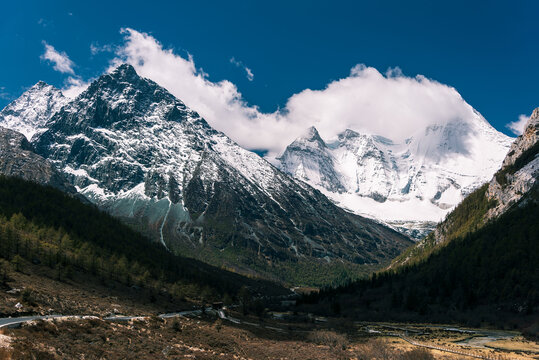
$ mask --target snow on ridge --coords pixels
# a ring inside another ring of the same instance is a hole
[[[442,125],[433,125],[417,131],[415,135],[399,143],[381,136],[360,134],[350,129],[327,141],[301,136],[292,143],[278,159],[280,168],[291,175],[317,188],[340,206],[355,213],[385,221],[439,221],[469,193],[482,184],[488,181],[499,167],[513,139],[496,130],[477,112],[476,118],[466,122],[458,120]],[[316,130],[308,129],[308,134]]]
[[[68,103],[69,99],[64,96],[59,89],[40,81],[25,92],[17,99],[8,104],[0,113],[0,126],[8,128],[19,132],[26,136],[29,141],[33,136],[37,133],[43,132],[46,128],[46,123],[50,117]]]

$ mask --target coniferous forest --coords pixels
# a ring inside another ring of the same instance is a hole
[[[533,334],[538,334],[537,322],[539,315],[539,261],[539,206],[537,202],[539,192],[537,187],[528,194],[524,203],[481,228],[459,237],[433,252],[429,257],[414,264],[374,274],[370,279],[357,281],[334,289],[327,289],[304,298],[305,305],[330,313],[370,320],[400,319],[404,321],[459,322],[474,326],[488,324],[509,328],[517,327],[526,329]]]
[[[251,279],[193,260],[172,255],[161,245],[149,240],[112,217],[93,206],[86,204],[55,189],[19,179],[0,176],[0,257],[2,261],[2,274],[6,274],[8,267],[18,270],[24,260],[44,265],[57,270],[58,281],[68,277],[75,269],[105,280],[118,281],[129,286],[133,285],[157,291],[164,289],[173,297],[180,299],[191,298],[202,300],[222,299],[226,295],[233,297],[245,286],[252,292],[265,292],[278,293],[284,291],[278,285],[261,280]]]

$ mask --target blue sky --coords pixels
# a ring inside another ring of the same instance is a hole
[[[96,1],[92,2],[60,1],[21,1],[4,4],[0,17],[0,39],[3,51],[0,60],[0,108],[40,79],[62,88],[70,74],[57,71],[42,57],[45,42],[61,53],[65,53],[73,63],[73,72],[83,81],[94,78],[106,70],[115,54],[109,51],[91,52],[91,46],[102,50],[125,43],[125,34],[119,33],[122,27],[149,34],[164,47],[185,58],[192,54],[199,73],[204,72],[207,80],[216,83],[226,79],[236,86],[246,105],[256,105],[261,112],[270,113],[286,106],[290,97],[307,89],[323,89],[333,81],[347,77],[354,65],[363,64],[384,73],[388,68],[399,67],[404,75],[413,78],[418,74],[456,88],[466,101],[484,115],[487,120],[500,131],[511,134],[505,124],[518,120],[519,114],[528,114],[539,105],[539,28],[537,21],[539,1],[449,1],[445,2],[421,1],[229,1],[213,1],[165,2],[157,1]],[[253,72],[250,80],[245,68]]]

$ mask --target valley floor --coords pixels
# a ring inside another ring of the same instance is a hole
[[[431,334],[428,338],[414,337],[405,339],[385,334],[373,334],[369,336],[361,331],[352,334],[345,332],[334,323],[332,328],[307,324],[288,324],[285,331],[278,331],[259,326],[244,324],[238,325],[205,315],[193,318],[181,317],[167,319],[153,318],[123,322],[107,322],[99,319],[42,321],[26,324],[17,329],[2,329],[0,337],[0,359],[190,359],[377,359],[398,360],[447,359],[471,359],[475,358],[499,360],[519,359],[538,359],[537,345],[518,338],[505,344],[510,350],[502,351],[495,348],[473,348],[457,345],[460,336],[441,334]],[[265,322],[263,323],[282,327],[283,323]],[[416,343],[429,344],[430,348],[416,345]]]
[[[0,328],[0,359],[265,359],[392,359],[396,360],[415,359],[472,359],[463,353],[490,359],[539,359],[539,345],[510,332],[497,333],[499,339],[484,330],[466,329],[477,333],[448,330],[444,326],[354,322],[341,318],[311,318],[306,314],[286,312],[290,316],[278,319],[267,314],[263,316],[243,315],[239,308],[225,311],[230,319],[222,319],[208,314],[200,315],[179,316],[163,319],[155,315],[194,307],[194,302],[172,303],[164,296],[114,284],[102,284],[98,280],[78,279],[76,274],[69,280],[56,281],[53,270],[50,274],[43,273],[44,267],[27,267],[26,273],[12,272],[8,283],[0,292],[0,317],[55,313],[95,316],[84,319],[62,319],[28,322],[17,328]],[[146,315],[141,319],[111,322],[103,319],[112,312],[128,315]],[[485,336],[491,336],[493,341],[483,341]],[[18,309],[14,306],[18,303],[24,307]]]

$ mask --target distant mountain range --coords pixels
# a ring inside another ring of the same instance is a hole
[[[512,139],[495,130],[479,113],[473,110],[474,116],[471,120],[456,119],[448,123],[430,126],[424,129],[418,129],[415,135],[402,142],[395,142],[382,136],[362,134],[350,129],[341,133],[334,139],[325,141],[313,126],[304,134],[289,145],[279,159],[282,170],[298,179],[306,182],[321,191],[340,206],[355,213],[382,220],[417,239],[422,238],[456,205],[467,195],[491,178],[500,165],[510,146]]]
[[[536,108],[533,112],[522,135],[516,138],[498,171],[492,176],[491,180],[476,190],[462,201],[452,212],[448,214],[445,220],[436,226],[435,231],[395,259],[391,267],[395,268],[404,265],[416,263],[422,261],[432,253],[447,245],[450,241],[476,231],[489,223],[497,219],[512,207],[524,207],[530,202],[536,202],[537,189],[539,176],[539,108]]]
[[[499,327],[519,328],[531,338],[539,336],[539,262],[539,167],[539,107],[533,113],[523,134],[515,140],[501,167],[491,180],[466,197],[426,238],[404,252],[396,258],[389,269],[375,274],[368,280],[358,281],[336,289],[330,289],[314,295],[307,299],[312,309],[329,312],[337,302],[341,309],[346,309],[346,315],[357,319],[402,321],[457,322],[474,326],[489,324]]]
[[[101,76],[73,101],[66,101],[59,91],[40,82],[0,112],[0,125],[24,132],[31,140],[31,144],[36,153],[46,159],[83,195],[101,208],[129,223],[173,251],[245,273],[262,275],[283,280],[307,281],[308,277],[319,278],[319,267],[344,268],[344,274],[365,265],[382,266],[412,243],[408,238],[372,220],[344,211],[312,187],[285,174],[257,155],[240,147],[223,134],[213,129],[197,114],[156,83],[140,77],[130,65],[121,65],[111,73]]]

